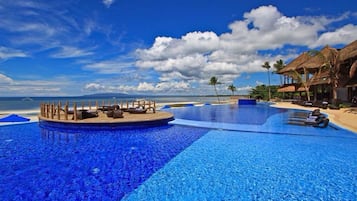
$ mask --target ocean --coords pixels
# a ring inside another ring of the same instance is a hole
[[[111,104],[129,101],[130,102],[140,99],[154,101],[159,104],[177,102],[193,102],[208,103],[217,102],[217,97],[211,96],[149,96],[139,96],[137,95],[133,96],[117,97],[113,96],[109,97],[97,96],[66,97],[0,97],[0,114],[3,113],[15,112],[19,114],[39,113],[40,103],[56,103],[61,102],[63,106],[67,100],[71,105],[75,102],[79,105],[83,103],[86,107],[90,102],[92,106],[95,106],[95,103],[97,100],[99,105],[105,102],[105,104],[111,103]],[[227,95],[223,97],[219,97],[221,101],[230,99]]]

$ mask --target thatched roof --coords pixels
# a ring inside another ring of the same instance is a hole
[[[357,57],[357,40],[356,40],[351,43],[347,45],[339,51],[339,59],[340,61],[344,61],[352,58]]]
[[[336,56],[338,51],[334,48],[332,48],[327,45],[322,50],[312,57],[302,64],[300,66],[301,68],[304,67],[311,70],[320,68],[321,67],[327,63],[329,61],[333,61],[335,58],[335,54]]]
[[[277,90],[279,92],[295,92],[295,86],[292,85],[288,86],[282,87]]]
[[[306,90],[302,87],[299,87],[295,85],[287,85],[289,86],[284,86],[278,89],[277,91],[280,92],[295,92],[304,91]]]
[[[302,64],[311,58],[311,56],[306,52],[304,52],[295,59],[293,60],[277,73],[279,74],[283,74],[287,72],[289,72],[295,70],[301,66],[301,64]]]

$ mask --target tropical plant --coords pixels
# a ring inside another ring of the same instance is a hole
[[[275,69],[274,73],[278,73],[279,71],[285,67],[283,60],[279,59],[281,60],[277,60],[275,64],[273,64],[273,65]],[[282,75],[280,75],[280,83],[282,86],[283,82],[282,79]]]
[[[290,76],[295,80],[297,80],[298,83],[301,83],[305,90],[308,102],[309,100],[310,102],[310,87],[311,79],[310,81],[306,78],[308,78],[308,73],[306,69],[307,68],[304,68],[304,72],[305,73],[301,74],[295,70],[293,70],[290,72]]]
[[[231,91],[233,96],[234,96],[234,92],[237,90],[235,86],[232,84],[228,86],[228,90],[230,90]]]
[[[261,66],[266,69],[267,69],[268,75],[268,102],[271,98],[271,91],[269,85],[270,87],[270,71],[269,71],[271,67],[268,61],[267,61]]]
[[[220,103],[220,100],[218,95],[216,86],[217,84],[221,84],[222,83],[218,82],[218,79],[214,76],[210,78],[210,80],[209,85],[213,85],[214,87],[214,88],[216,95],[217,98],[219,103]]]
[[[321,58],[323,62],[323,63],[319,68],[317,72],[312,78],[317,77],[316,75],[320,73],[327,70],[329,72],[329,76],[331,80],[332,94],[332,103],[336,105],[337,99],[337,90],[339,83],[340,70],[339,57],[339,52],[335,50],[332,49],[331,48],[325,56],[322,52],[323,51],[311,50],[308,53],[312,56],[317,56]]]
[[[269,91],[267,86],[265,85],[258,85],[250,91],[249,95],[253,98],[258,99],[268,100],[268,94],[267,92]],[[268,87],[271,89],[271,95],[274,97],[279,98],[283,98],[283,94],[282,94],[278,92],[277,91],[279,87],[279,86],[274,85],[276,86],[272,86]]]

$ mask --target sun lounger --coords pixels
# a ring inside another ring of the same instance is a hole
[[[114,118],[121,118],[125,117],[123,115],[123,111],[119,110],[111,110],[106,113],[108,118],[109,117],[116,119]]]
[[[326,116],[321,113],[319,109],[315,109],[315,110],[305,115],[305,117],[304,118],[302,113],[297,114],[299,115],[291,116],[288,120],[288,124],[304,125],[308,125],[316,127],[324,128],[328,126],[329,120]]]
[[[127,109],[127,112],[134,114],[143,114],[147,112],[147,109],[145,109],[141,107],[136,107],[138,108],[131,108]]]
[[[97,111],[83,110],[77,110],[77,119],[81,119],[80,120],[89,118],[98,117],[98,113]]]

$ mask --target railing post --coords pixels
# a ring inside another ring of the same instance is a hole
[[[46,118],[49,118],[49,113],[50,107],[49,103],[47,104],[46,105]]]
[[[51,119],[54,119],[54,104],[51,104],[50,115],[51,115]]]
[[[61,103],[59,102],[57,106],[57,119],[60,120],[60,115]]]
[[[64,108],[65,112],[65,120],[68,120],[68,101],[65,106],[65,110]]]
[[[74,115],[73,113],[74,117],[74,121],[77,121],[77,106],[75,102],[74,105],[73,109],[74,107],[73,111],[74,109]]]

